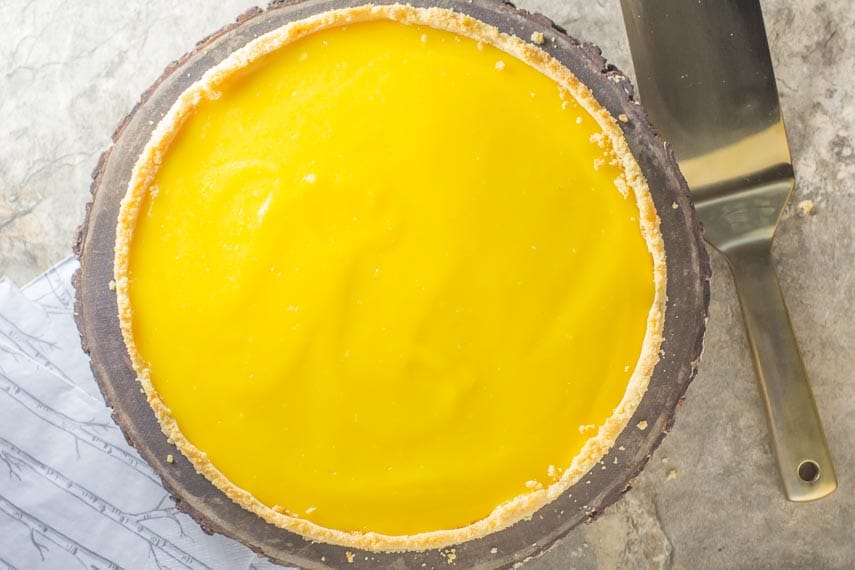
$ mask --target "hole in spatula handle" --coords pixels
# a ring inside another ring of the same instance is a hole
[[[818,464],[812,460],[805,460],[800,463],[797,469],[798,475],[803,482],[810,483],[814,483],[820,479],[820,469]]]

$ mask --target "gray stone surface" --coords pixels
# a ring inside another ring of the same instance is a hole
[[[595,522],[575,531],[545,556],[526,565],[533,570],[573,568],[855,568],[855,410],[853,360],[855,356],[855,242],[851,220],[855,219],[855,157],[852,137],[855,124],[855,18],[850,0],[767,1],[763,4],[798,180],[773,250],[835,461],[840,487],[833,496],[813,504],[788,504],[780,488],[733,285],[723,260],[714,253],[711,313],[703,363],[675,426],[629,494]],[[3,0],[0,7],[0,271],[22,284],[67,254],[88,197],[89,175],[116,125],[165,65],[254,3],[250,0],[93,2],[84,0]],[[631,68],[617,0],[584,1],[541,0],[520,2],[520,6],[545,13],[580,38],[597,42],[610,60],[628,72]],[[815,209],[808,215],[795,205],[811,199]]]

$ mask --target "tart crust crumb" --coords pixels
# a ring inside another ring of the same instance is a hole
[[[798,209],[802,216],[806,216],[811,215],[814,211],[815,205],[812,200],[802,200],[797,204]]]

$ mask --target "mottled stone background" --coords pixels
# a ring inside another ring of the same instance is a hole
[[[761,400],[755,382],[732,282],[722,259],[715,254],[711,310],[704,360],[673,430],[628,495],[593,523],[579,529],[528,568],[842,568],[855,568],[855,361],[855,231],[855,156],[852,139],[855,122],[855,17],[851,0],[763,1],[763,5],[798,181],[775,243],[774,253],[837,468],[840,487],[833,496],[813,504],[792,504],[783,498],[769,444]],[[251,0],[145,0],[99,2],[92,0],[1,0],[0,5],[0,269],[21,285],[66,255],[89,196],[89,177],[100,153],[108,146],[113,128],[168,63],[193,47],[194,43],[254,4]],[[606,57],[632,74],[618,1],[519,0],[521,7],[543,12],[579,38],[600,43]],[[795,205],[809,199],[816,206],[808,215]]]

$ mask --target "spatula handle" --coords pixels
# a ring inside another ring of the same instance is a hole
[[[787,498],[796,502],[807,502],[825,497],[836,489],[837,483],[831,459],[807,375],[767,245],[763,244],[735,249],[727,252],[727,258],[733,272],[758,380],[765,402],[772,440]]]

